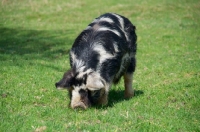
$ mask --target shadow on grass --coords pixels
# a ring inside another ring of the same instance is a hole
[[[4,61],[8,59],[8,55],[10,57],[20,57],[20,59],[41,60],[50,59],[48,60],[56,59],[63,55],[68,54],[70,48],[73,42],[73,40],[69,40],[66,36],[71,33],[70,31],[62,30],[34,30],[30,30],[19,28],[11,29],[13,28],[5,28],[0,27],[0,53],[1,51],[0,59]]]
[[[106,106],[95,106],[95,108],[99,109],[103,109],[101,108],[105,109],[109,107],[113,107],[114,105],[115,104],[119,102],[132,99],[138,96],[140,96],[144,94],[144,92],[140,90],[135,90],[134,93],[134,97],[127,99],[124,98],[124,90],[112,90],[109,92],[109,96],[108,105]]]

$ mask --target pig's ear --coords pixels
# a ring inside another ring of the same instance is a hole
[[[72,69],[68,71],[64,74],[63,78],[65,79],[65,87],[69,88],[70,87],[73,85],[74,81],[74,73]]]
[[[105,87],[103,81],[103,80],[100,76],[99,74],[95,73],[90,73],[87,78],[86,83],[86,87],[90,90],[97,90],[101,89]]]
[[[74,81],[74,73],[72,69],[68,71],[63,75],[63,77],[60,81],[56,83],[56,87],[59,89],[65,88],[69,88],[73,85]]]

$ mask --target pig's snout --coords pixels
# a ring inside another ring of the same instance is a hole
[[[76,96],[72,97],[71,106],[73,109],[81,108],[82,109],[86,109],[91,106],[90,99],[89,101],[88,95],[88,91],[81,89],[78,94],[78,96],[74,97]]]
[[[87,109],[88,107],[82,102],[80,102],[72,106],[73,109],[80,109],[78,108],[83,109]]]

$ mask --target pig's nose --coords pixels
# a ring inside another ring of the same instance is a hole
[[[82,102],[80,102],[75,105],[71,107],[74,109],[83,109],[83,110],[87,109],[87,106]]]

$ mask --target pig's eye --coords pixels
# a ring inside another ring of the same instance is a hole
[[[93,90],[90,91],[89,89],[88,94],[89,98],[91,102],[95,104],[96,103],[97,103],[101,95],[101,90],[97,90],[91,91]]]
[[[94,97],[96,99],[100,97],[100,90],[94,90],[96,91],[91,91],[91,95],[93,99]]]

